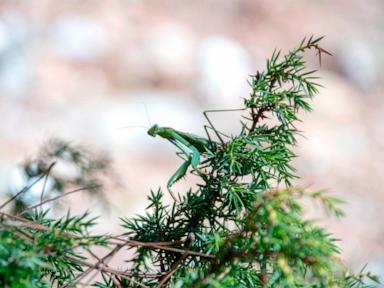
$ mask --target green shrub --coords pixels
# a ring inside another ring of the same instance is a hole
[[[331,54],[319,46],[321,38],[315,39],[311,37],[283,57],[277,50],[267,62],[265,71],[257,73],[250,78],[251,94],[244,98],[244,108],[239,109],[241,128],[236,134],[229,136],[213,127],[210,120],[206,138],[168,128],[154,126],[148,133],[153,136],[157,135],[170,141],[177,149],[184,162],[167,183],[170,193],[174,183],[191,172],[198,177],[197,185],[182,195],[173,196],[177,200],[170,205],[164,204],[162,191],[151,192],[148,197],[149,203],[145,214],[131,219],[122,219],[122,225],[127,231],[121,236],[105,235],[91,235],[87,230],[96,223],[86,215],[78,216],[67,216],[57,220],[48,219],[47,212],[41,209],[42,204],[55,199],[45,199],[31,209],[27,205],[19,205],[15,212],[11,214],[0,212],[0,287],[72,287],[78,285],[95,270],[104,280],[94,280],[96,287],[370,287],[379,283],[377,278],[369,273],[350,274],[338,257],[339,250],[332,235],[312,221],[303,217],[303,197],[322,202],[327,211],[337,216],[344,215],[338,206],[341,201],[328,195],[322,191],[313,192],[292,186],[292,181],[298,177],[290,162],[296,156],[292,150],[296,144],[296,138],[299,133],[294,124],[298,120],[299,111],[311,111],[310,101],[317,92],[319,86],[315,72],[306,70],[303,54],[311,49],[317,52],[320,59],[323,54]],[[126,248],[133,249],[133,258],[127,260],[127,270],[119,270],[109,266],[108,262],[118,251]],[[97,257],[93,251],[95,245],[108,247],[110,251],[107,255]],[[0,206],[0,210],[19,199],[29,189],[25,189]],[[32,176],[41,179],[49,174],[50,166],[45,162],[45,168]]]

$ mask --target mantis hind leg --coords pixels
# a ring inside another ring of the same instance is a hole
[[[208,132],[207,127],[208,127],[213,130],[217,137],[220,141],[223,146],[225,142],[224,142],[221,136],[222,135],[228,137],[228,136],[222,133],[215,128],[212,122],[208,116],[208,113],[225,112],[242,111],[248,109],[246,108],[240,108],[236,109],[225,109],[211,110],[207,110],[203,112],[203,114],[209,124],[209,126],[205,126],[205,130],[210,141],[212,142],[210,135]]]
[[[212,130],[213,131],[216,133],[214,134],[218,133],[222,136],[227,137],[225,138],[229,138],[231,137],[215,129],[208,125],[204,125],[204,128],[210,142],[214,142],[213,141],[211,138],[210,132],[208,131]],[[209,130],[207,129],[211,129]]]

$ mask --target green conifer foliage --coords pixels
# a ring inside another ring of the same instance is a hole
[[[0,206],[0,287],[81,287],[86,277],[97,287],[104,288],[135,287],[205,287],[209,288],[246,287],[338,287],[342,288],[373,287],[379,283],[378,278],[368,272],[350,274],[338,257],[339,250],[333,237],[323,228],[303,216],[303,199],[308,198],[322,203],[328,212],[338,217],[343,215],[343,211],[338,207],[341,201],[321,191],[312,192],[292,185],[294,179],[298,177],[291,161],[296,156],[293,151],[299,131],[295,127],[300,111],[311,111],[310,101],[319,90],[315,71],[308,71],[303,56],[309,50],[316,51],[320,61],[323,54],[331,54],[318,45],[321,39],[312,37],[302,41],[299,47],[284,55],[276,50],[267,61],[265,71],[259,71],[249,79],[251,94],[244,98],[243,107],[239,109],[241,128],[237,133],[229,136],[210,125],[205,138],[200,136],[194,143],[194,135],[180,132],[167,127],[172,133],[165,135],[175,147],[181,149],[181,144],[187,145],[193,155],[188,155],[188,149],[181,151],[186,161],[173,178],[178,180],[191,173],[198,177],[197,186],[179,195],[173,204],[164,203],[162,190],[152,191],[148,197],[149,204],[144,215],[122,219],[122,225],[127,231],[122,235],[91,235],[89,230],[96,222],[87,215],[75,216],[68,215],[57,220],[50,219],[40,205],[56,199],[44,199],[30,209],[24,206],[14,213],[4,213],[4,208],[28,191],[25,189]],[[127,260],[127,269],[117,269],[108,264],[112,257],[123,249],[130,249],[134,256]],[[96,245],[107,247],[110,251],[105,255],[97,256],[93,249]],[[179,144],[175,133],[181,135],[183,143]],[[95,272],[100,275],[99,280],[89,276]],[[192,147],[198,143],[201,147]]]

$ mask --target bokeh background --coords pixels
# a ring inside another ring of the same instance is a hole
[[[168,178],[181,162],[174,156],[175,148],[162,139],[150,138],[142,128],[117,129],[123,126],[148,126],[150,122],[203,134],[203,110],[240,107],[241,97],[248,96],[249,88],[245,78],[264,67],[265,61],[275,48],[289,49],[298,45],[305,35],[326,35],[322,45],[335,55],[331,58],[324,58],[320,73],[324,87],[313,103],[314,113],[303,115],[304,122],[299,126],[306,136],[300,139],[295,165],[302,178],[297,184],[315,188],[325,188],[335,195],[346,199],[347,217],[337,220],[318,215],[320,224],[328,227],[341,241],[343,259],[357,271],[366,263],[373,272],[384,275],[384,174],[384,106],[383,89],[384,1],[332,0],[261,1],[253,0],[197,0],[193,1],[159,0],[60,1],[44,0],[30,1],[2,0],[0,6],[0,192],[22,185],[17,167],[37,153],[39,147],[52,137],[59,137],[93,150],[108,153],[113,162],[113,177],[118,184],[105,192],[111,207],[107,212],[94,200],[75,195],[61,201],[63,211],[69,207],[75,211],[90,209],[101,215],[99,230],[111,232],[118,230],[119,217],[142,213],[146,205],[145,200],[149,191],[165,185]],[[237,113],[214,114],[213,119],[218,128],[228,132],[237,127]],[[308,61],[311,68],[319,68],[316,55],[309,55]],[[177,186],[181,190],[187,184],[181,183]]]

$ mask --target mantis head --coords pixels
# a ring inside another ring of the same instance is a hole
[[[160,127],[156,124],[154,125],[149,129],[147,133],[151,136],[154,137],[158,134],[159,130]]]

